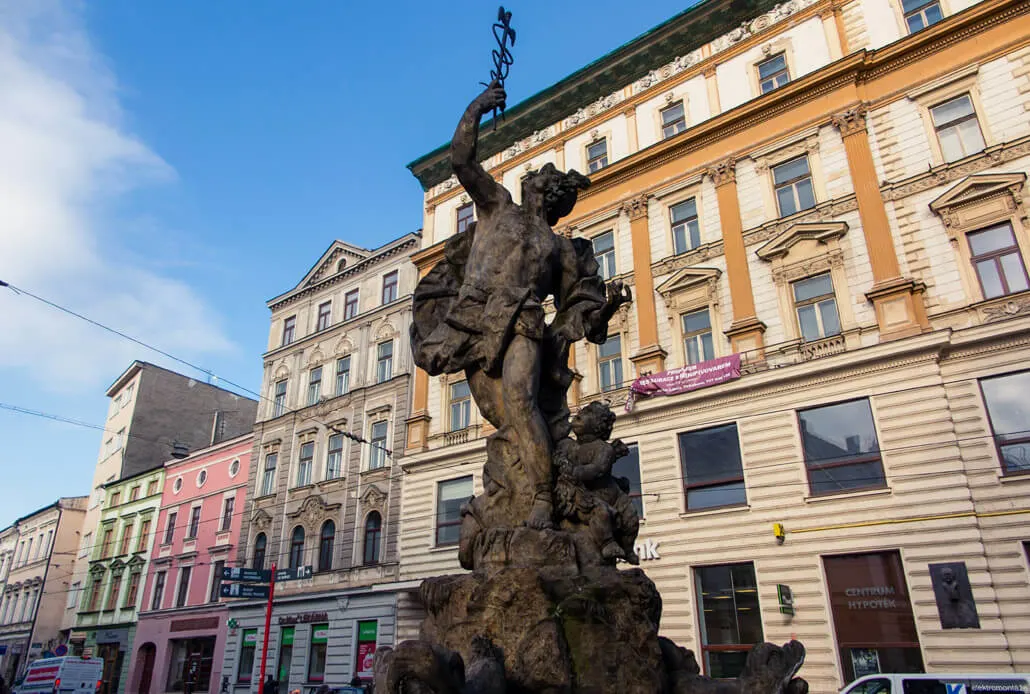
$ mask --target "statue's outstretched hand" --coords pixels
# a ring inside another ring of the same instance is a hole
[[[479,95],[473,103],[481,115],[491,112],[496,108],[504,111],[506,103],[506,92],[496,80],[487,87],[487,89]]]

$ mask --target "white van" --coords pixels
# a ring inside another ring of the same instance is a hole
[[[851,683],[841,690],[841,694],[1030,694],[1030,674],[916,674],[875,674],[863,676]]]
[[[94,694],[98,691],[103,671],[103,660],[99,658],[86,658],[70,656],[61,656],[34,661],[29,667],[21,684],[14,689],[14,694]]]

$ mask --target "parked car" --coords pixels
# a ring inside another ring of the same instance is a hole
[[[970,674],[966,673],[948,674],[939,673],[925,674],[894,674],[882,673],[863,676],[842,689],[840,694],[1030,694],[1030,674]]]
[[[86,658],[71,656],[63,656],[36,660],[29,667],[21,683],[13,689],[13,694],[96,694],[100,688],[103,669],[103,660],[99,658]]]

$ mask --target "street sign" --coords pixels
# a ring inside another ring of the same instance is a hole
[[[782,584],[777,584],[777,590],[779,606],[779,611],[783,614],[791,616],[795,615],[794,603],[792,591],[789,586]]]
[[[307,579],[311,578],[313,574],[313,567],[309,565],[301,567],[277,569],[275,578],[276,582]]]
[[[271,579],[271,571],[267,570],[242,568],[238,567],[227,568],[222,569],[222,580],[232,581],[260,583],[268,583]]]
[[[223,583],[220,588],[221,596],[231,598],[242,598],[265,599],[269,597],[270,590],[268,586],[255,585],[246,583]]]

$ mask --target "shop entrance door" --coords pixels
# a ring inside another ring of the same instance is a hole
[[[140,672],[140,676],[138,690],[138,694],[150,694],[150,690],[156,653],[156,646],[152,643],[146,643],[140,649],[138,653],[137,667]]]
[[[119,694],[120,678],[124,656],[119,644],[116,643],[112,644],[98,644],[96,655],[104,661],[102,680],[104,684],[104,690],[103,694]]]
[[[278,694],[286,694],[290,691],[289,684],[290,673],[294,641],[294,627],[283,627],[281,630],[280,645],[278,657],[278,663],[276,671],[276,678],[278,682]]]

